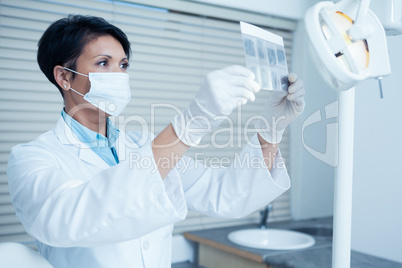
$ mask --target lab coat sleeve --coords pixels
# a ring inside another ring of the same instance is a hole
[[[152,167],[141,168],[130,164],[130,161],[123,161],[116,165],[101,171],[88,181],[84,182],[78,178],[74,180],[68,177],[60,170],[58,160],[47,149],[40,146],[19,145],[12,150],[8,165],[8,176],[12,202],[16,209],[16,213],[28,233],[43,243],[58,247],[91,247],[131,240],[168,225],[184,219],[187,213],[187,209],[179,176],[176,171],[172,171],[163,183],[155,164],[150,144],[136,150],[137,154],[152,160]]]
[[[244,148],[240,154],[236,155],[229,168],[218,167],[211,165],[207,167],[201,162],[195,161],[188,157],[182,159],[180,163],[176,167],[181,176],[186,199],[189,209],[214,217],[233,218],[238,218],[246,216],[266,205],[290,188],[290,180],[283,160],[280,153],[277,154],[274,165],[270,172],[265,164],[257,135],[250,138],[250,143]],[[195,160],[200,160],[203,156],[199,156],[195,155]]]

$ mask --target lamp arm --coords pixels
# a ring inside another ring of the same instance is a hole
[[[366,16],[368,12],[370,3],[370,0],[360,0],[359,6],[353,26],[348,30],[348,33],[353,40],[356,41],[366,39],[372,35],[373,31],[373,30],[369,25],[365,23],[366,19]]]

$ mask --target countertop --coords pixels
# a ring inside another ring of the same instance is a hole
[[[266,263],[275,268],[320,268],[331,267],[332,251],[332,237],[327,235],[313,235],[316,241],[312,247],[300,250],[267,250],[250,248],[237,245],[229,241],[227,237],[230,232],[242,229],[257,228],[258,224],[245,225],[212,229],[188,232],[183,234],[187,239],[243,257],[261,263]],[[351,252],[351,268],[402,268],[402,263],[395,262],[354,251]],[[289,229],[293,230],[306,227],[323,227],[332,228],[332,217],[311,220],[279,222],[268,223],[268,228]]]
[[[181,262],[183,263],[175,263],[171,265],[171,268],[206,268],[206,267],[198,265],[198,264],[186,262]]]

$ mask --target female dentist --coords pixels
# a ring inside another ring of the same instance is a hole
[[[52,23],[39,40],[37,58],[40,68],[46,76],[60,91],[64,100],[64,107],[55,128],[43,134],[31,142],[13,147],[9,160],[7,173],[12,201],[18,216],[28,233],[35,238],[40,253],[55,267],[170,267],[172,230],[174,223],[185,219],[188,208],[215,217],[243,217],[271,202],[290,187],[290,181],[277,147],[284,130],[304,109],[304,91],[302,83],[292,74],[289,79],[289,92],[273,94],[262,115],[266,120],[260,122],[259,131],[244,148],[238,158],[261,159],[263,163],[258,167],[249,167],[209,168],[198,164],[184,155],[189,147],[197,145],[202,137],[220,125],[216,117],[229,115],[239,102],[243,104],[254,99],[259,87],[250,71],[238,65],[211,72],[188,107],[179,115],[156,138],[149,133],[130,132],[126,133],[116,128],[108,118],[117,115],[124,109],[131,97],[127,69],[129,64],[130,44],[126,36],[120,29],[97,17],[72,15]],[[148,161],[149,165],[139,165],[133,162],[133,155]],[[184,160],[187,168],[183,171],[177,168]]]

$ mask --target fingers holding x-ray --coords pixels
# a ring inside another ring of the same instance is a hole
[[[230,80],[230,83],[232,86],[239,87],[249,90],[251,92],[256,93],[260,91],[260,85],[253,80],[253,79],[242,77],[237,77],[233,76]]]
[[[303,85],[303,81],[301,80],[297,80],[297,81],[291,84],[288,89],[288,94],[287,96],[288,100],[292,101],[296,99],[301,96],[304,96],[305,92]]]
[[[231,75],[236,76],[240,76],[248,78],[252,80],[256,79],[255,78],[255,76],[253,72],[243,66],[237,65],[233,65],[224,68],[221,70]]]
[[[254,93],[251,91],[243,87],[234,87],[230,90],[232,90],[231,94],[232,94],[235,107],[239,102],[243,105],[247,103],[249,99],[252,103],[255,99],[256,98]]]
[[[294,83],[297,79],[297,74],[293,73],[290,73],[288,76],[288,80],[290,83]]]
[[[301,80],[297,80],[289,86],[289,94],[287,95],[287,99],[292,102],[291,103],[294,110],[297,114],[301,114],[303,112],[305,104],[304,96],[305,94],[305,90],[303,86],[303,82]]]

